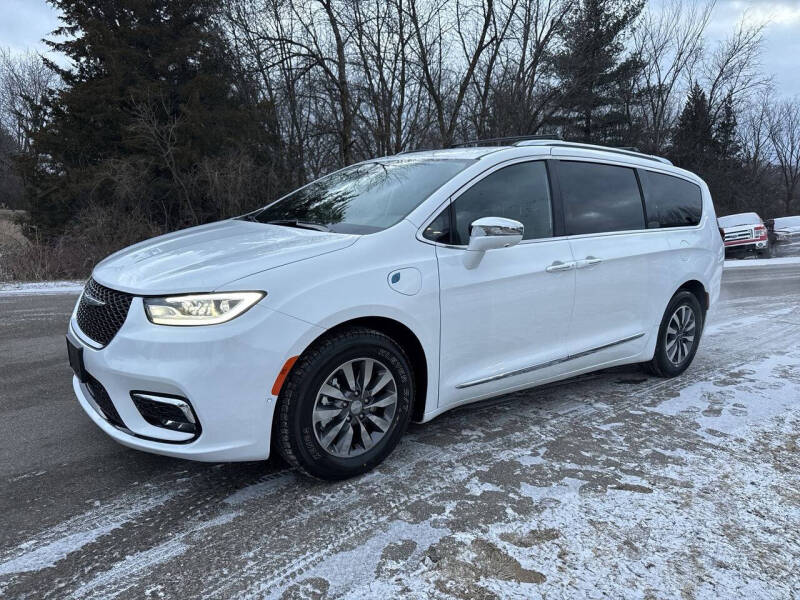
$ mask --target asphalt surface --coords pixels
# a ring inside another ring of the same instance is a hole
[[[347,482],[323,483],[302,478],[279,463],[200,464],[141,453],[118,446],[93,425],[73,396],[63,340],[74,295],[0,296],[0,566],[0,598],[117,597],[421,597],[796,597],[800,590],[800,264],[733,269],[725,271],[722,301],[712,313],[695,363],[683,376],[669,381],[650,377],[634,366],[602,372],[460,409],[412,429],[392,456],[377,471]]]

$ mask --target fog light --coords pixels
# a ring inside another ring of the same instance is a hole
[[[194,434],[199,433],[199,424],[192,408],[185,398],[141,392],[131,392],[131,397],[137,409],[145,421],[154,426],[175,431]]]

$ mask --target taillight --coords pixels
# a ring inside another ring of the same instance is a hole
[[[767,239],[767,230],[765,226],[754,226],[754,235],[756,239],[762,240]]]

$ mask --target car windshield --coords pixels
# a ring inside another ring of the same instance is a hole
[[[345,233],[371,233],[385,229],[399,222],[442,185],[475,160],[464,159],[404,158],[363,163],[343,169],[316,181],[263,208],[241,218],[253,221]]]

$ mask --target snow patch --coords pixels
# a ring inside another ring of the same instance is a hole
[[[546,498],[561,499],[576,496],[579,494],[580,487],[586,483],[586,481],[569,477],[565,477],[560,483],[541,487],[531,485],[525,482],[520,482],[520,490],[523,495],[535,501],[540,501]]]
[[[37,571],[54,565],[68,555],[82,548],[131,521],[148,511],[165,503],[177,495],[177,492],[167,492],[149,497],[145,494],[123,498],[107,505],[99,510],[89,512],[72,518],[40,534],[38,538],[20,545],[13,551],[2,557],[0,564],[0,576],[24,572]]]
[[[249,485],[235,492],[223,500],[228,505],[236,506],[251,500],[268,496],[274,492],[279,490],[289,483],[296,480],[294,473],[288,472],[283,472],[279,473],[274,473],[264,478],[264,480],[254,484]]]
[[[0,282],[0,296],[46,295],[49,294],[81,294],[85,285],[85,281],[68,281],[36,282]]]
[[[407,561],[411,563],[421,561],[425,551],[451,532],[445,528],[434,527],[427,521],[415,524],[397,520],[390,523],[387,528],[352,550],[343,551],[328,557],[318,565],[303,573],[302,579],[321,578],[327,580],[330,586],[327,592],[326,597],[338,597],[343,596],[350,599],[368,599],[378,597],[397,597],[398,590],[389,590],[394,586],[376,586],[374,582],[376,570],[387,545],[405,540],[412,540],[416,546]],[[284,584],[277,589],[268,587],[249,590],[243,597],[270,598],[279,598],[290,584]],[[383,593],[377,593],[379,587]]]
[[[479,481],[477,478],[472,478],[466,485],[467,492],[469,495],[480,496],[483,492],[492,491],[503,492],[503,489],[493,484]]]
[[[742,268],[760,266],[776,266],[788,264],[800,264],[800,256],[796,257],[784,257],[765,259],[740,259],[724,260],[724,269],[733,268]]]
[[[749,426],[762,423],[781,414],[795,404],[800,396],[800,377],[795,379],[785,376],[791,371],[799,374],[800,356],[793,354],[776,354],[748,364],[743,371],[744,380],[733,385],[723,380],[696,382],[681,390],[680,394],[647,410],[669,416],[683,416],[691,418],[701,426],[700,434],[707,439],[719,439],[707,430],[730,435],[741,431]]]

